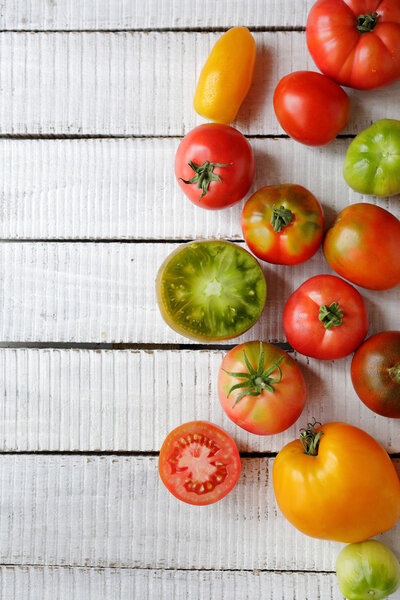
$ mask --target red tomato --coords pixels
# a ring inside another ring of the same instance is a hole
[[[298,71],[285,76],[280,81],[275,90],[273,99],[275,114],[280,124],[287,134],[299,142],[312,146],[317,146],[329,144],[347,124],[350,117],[350,101],[347,95],[334,81],[319,73],[307,71]]]
[[[219,397],[223,408],[231,420],[244,429],[253,433],[261,435],[266,435],[278,433],[288,428],[298,419],[305,405],[306,395],[305,381],[298,365],[285,351],[271,344],[253,341],[239,345],[228,352],[223,361],[219,372],[218,385]]]
[[[330,275],[318,275],[307,280],[290,296],[284,308],[283,317],[283,327],[288,341],[294,349],[304,355],[325,360],[341,358],[351,353],[360,345],[368,330],[368,317],[364,302],[358,291],[352,286],[338,277]]]
[[[210,123],[196,127],[185,136],[178,147],[175,160],[175,172],[179,185],[187,196],[195,205],[208,209],[220,209],[234,204],[241,200],[248,192],[254,178],[255,166],[253,151],[248,141],[238,130],[224,124]]]
[[[323,251],[326,259],[331,268],[341,276],[355,284],[367,288],[377,290],[385,290],[397,286],[400,282],[400,221],[388,211],[375,205],[366,203],[357,203],[346,207],[336,217],[333,223],[326,233],[323,243]]]
[[[162,444],[159,457],[159,471],[161,479],[169,491],[180,500],[192,505],[205,505],[214,503],[226,496],[236,484],[240,475],[241,465],[239,453],[234,441],[226,432],[219,427],[210,423],[202,421],[193,421],[182,425],[171,431]]]
[[[313,256],[321,244],[324,224],[324,218],[321,206],[317,199],[306,189],[300,185],[287,184],[283,185],[268,186],[260,189],[247,201],[242,212],[241,223],[243,234],[246,242],[251,251],[260,259],[275,264],[295,265],[304,262]]]
[[[360,89],[374,89],[391,84],[400,77],[400,0],[318,0],[309,13],[306,30],[308,48],[318,68],[324,73],[342,85]]]
[[[400,418],[400,331],[386,331],[372,336],[359,347],[353,358],[351,366],[351,375],[354,388],[358,396],[366,406],[379,415],[394,418]]]

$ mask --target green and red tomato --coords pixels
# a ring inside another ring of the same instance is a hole
[[[356,137],[350,144],[347,151],[344,164],[344,177],[349,186],[359,193],[380,196],[390,196],[400,193],[400,121],[392,119],[381,119],[360,133]]]
[[[277,346],[264,342],[250,341],[237,346],[228,352],[225,356],[219,371],[218,382],[218,391],[221,404],[228,417],[235,423],[249,432],[260,435],[276,434],[290,427],[299,417],[304,407],[306,398],[306,390],[304,378],[299,367],[290,355]]]
[[[326,360],[342,358],[354,351],[362,342],[368,330],[368,317],[366,307],[361,295],[353,286],[338,277],[330,275],[318,275],[307,280],[296,290],[292,294],[286,302],[283,313],[283,326],[287,340],[295,350],[307,356]]]
[[[358,396],[366,406],[379,415],[392,418],[400,418],[400,331],[386,331],[374,335],[367,339],[358,349],[353,358],[351,366],[351,377],[354,388]]]
[[[251,251],[260,259],[275,264],[295,265],[306,261],[313,256],[318,249],[322,241],[324,222],[324,217],[321,205],[312,193],[302,186],[293,184],[264,186],[248,199],[242,211],[241,222],[242,231],[246,242]]]
[[[236,484],[239,478],[241,467],[239,452],[233,439],[222,429],[216,425],[203,421],[193,421],[179,426],[169,433],[162,445],[159,457],[159,474],[165,486],[178,499],[191,505],[207,505],[217,502],[228,494]]]
[[[156,290],[158,305],[162,316],[168,325],[181,335],[200,341],[215,341],[233,338],[245,332],[259,319],[265,305],[267,289],[265,278],[262,270],[256,259],[246,250],[235,244],[223,241],[198,241],[178,246],[165,260],[160,267],[156,281]]]
[[[312,146],[322,146],[331,142],[347,124],[350,118],[350,102],[349,98],[342,88],[328,77],[319,73],[308,71],[297,71],[283,77],[276,87],[273,98],[273,103],[276,116],[280,124],[289,136],[301,143]]]
[[[331,268],[344,278],[357,285],[374,290],[385,290],[397,286],[400,282],[400,221],[388,211],[376,205],[367,203],[356,203],[348,206],[339,213],[326,233],[323,243],[323,251],[326,259]]]
[[[190,131],[179,144],[175,159],[175,172],[178,183],[188,198],[197,206],[207,209],[220,209],[233,205],[242,199],[248,193],[254,177],[255,167],[254,155],[250,144],[244,136],[237,130],[227,125],[215,123],[207,123],[199,126]]]

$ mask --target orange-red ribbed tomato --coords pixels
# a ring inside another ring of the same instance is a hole
[[[303,440],[309,451],[314,447],[315,455],[307,454],[300,439],[290,442],[278,454],[273,465],[273,484],[277,502],[284,516],[299,530],[312,537],[348,543],[363,541],[393,527],[400,517],[400,482],[396,471],[386,451],[375,439],[361,429],[345,423],[336,422],[326,424],[316,429],[311,425],[305,433]],[[321,430],[322,434],[318,441],[315,435]]]

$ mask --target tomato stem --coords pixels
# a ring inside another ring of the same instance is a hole
[[[278,208],[274,204],[272,208],[272,213],[270,221],[271,224],[275,233],[280,232],[282,229],[290,224],[294,216],[292,211],[286,208],[282,205]]]
[[[245,395],[253,396],[257,396],[261,394],[264,389],[272,393],[276,391],[272,384],[279,383],[282,378],[282,372],[280,364],[286,356],[282,356],[268,368],[264,370],[264,351],[262,343],[260,341],[260,351],[258,365],[256,371],[252,366],[244,350],[243,357],[248,370],[247,372],[233,372],[223,371],[232,377],[244,379],[243,382],[233,385],[228,392],[228,396],[236,389],[244,388],[240,393],[233,404],[232,409]],[[277,369],[279,373],[279,378],[273,378],[269,376]]]
[[[400,362],[399,362],[391,368],[388,369],[389,376],[390,376],[394,383],[399,384],[400,384]]]
[[[362,34],[365,33],[372,32],[375,28],[377,24],[378,15],[377,11],[373,13],[368,13],[363,15],[359,15],[357,19],[356,29]]]
[[[325,304],[320,306],[318,319],[321,321],[326,329],[330,329],[334,326],[340,326],[343,322],[343,318],[344,314],[343,310],[341,310],[338,302],[332,302],[329,307]]]
[[[199,199],[199,202],[206,194],[211,181],[218,181],[223,183],[222,179],[217,175],[213,171],[215,167],[226,167],[231,165],[233,163],[225,164],[215,163],[206,161],[201,165],[196,165],[193,161],[189,161],[188,165],[192,168],[195,174],[192,178],[188,180],[184,180],[182,177],[178,178],[186,184],[192,184],[197,183],[197,188],[202,189],[202,193]]]
[[[307,428],[300,429],[300,440],[304,448],[305,454],[312,456],[318,456],[318,448],[320,439],[324,433],[321,429],[319,432],[316,432],[316,427],[322,425],[314,420],[314,423],[308,423]]]

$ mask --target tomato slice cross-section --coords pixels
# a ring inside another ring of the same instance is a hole
[[[236,484],[240,475],[241,465],[239,453],[234,441],[224,430],[213,424],[202,421],[193,421],[182,425],[173,430],[166,438],[161,448],[159,459],[159,471],[161,479],[169,491],[177,498],[189,504],[198,505],[208,505],[216,502],[228,494]]]

